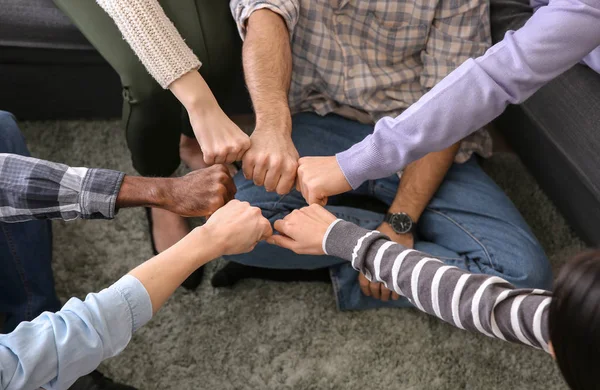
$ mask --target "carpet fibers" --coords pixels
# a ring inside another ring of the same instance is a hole
[[[538,351],[461,331],[415,310],[394,310],[390,309],[351,313],[337,312],[330,285],[314,283],[281,283],[258,281],[245,281],[230,289],[213,289],[208,280],[223,261],[208,264],[205,279],[197,291],[189,292],[179,289],[152,321],[135,335],[127,349],[119,356],[104,363],[100,369],[108,376],[141,389],[485,389],[565,389],[564,384],[551,358]],[[58,293],[62,301],[74,295],[83,298],[87,292],[96,291],[112,283],[130,269],[151,256],[148,234],[143,210],[122,210],[114,221],[95,221],[55,222],[54,227],[54,268]],[[134,173],[119,121],[60,121],[56,122],[27,122],[21,124],[33,156],[77,166],[103,167]],[[556,271],[566,258],[584,247],[514,155],[499,154],[483,164],[485,168],[514,201],[541,241]]]

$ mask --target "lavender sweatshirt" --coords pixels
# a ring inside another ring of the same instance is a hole
[[[485,125],[502,113],[508,104],[517,104],[523,102],[542,86],[582,60],[600,73],[600,0],[532,0],[532,4],[538,10],[520,30],[507,32],[503,40],[492,47],[482,57],[468,60],[451,73],[418,101],[396,118],[386,117],[377,122],[374,133],[349,149],[336,155],[337,160],[350,185],[355,189],[365,181],[389,176],[430,152],[444,149]]]

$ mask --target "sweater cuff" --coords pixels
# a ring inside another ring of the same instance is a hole
[[[344,259],[352,262],[354,254],[358,252],[362,241],[361,239],[371,234],[372,231],[362,228],[352,223],[342,220],[336,220],[330,226],[323,240],[323,247],[326,254]]]
[[[369,136],[345,151],[338,153],[336,156],[337,161],[346,179],[353,189],[356,189],[367,180],[389,176],[381,169],[382,164],[384,166],[381,155],[375,146],[372,141],[372,135]]]

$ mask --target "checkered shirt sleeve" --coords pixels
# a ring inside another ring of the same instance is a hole
[[[445,0],[439,2],[426,44],[426,49],[422,51],[421,57],[423,64],[423,70],[420,77],[420,83],[425,90],[429,90],[467,59],[482,56],[491,45],[491,32],[489,18],[489,2],[478,0]]]
[[[288,29],[290,40],[292,39],[294,30],[299,18],[299,0],[230,0],[230,9],[235,20],[241,37],[245,40],[247,20],[253,12],[262,9],[267,9],[280,15],[286,23]]]
[[[112,219],[115,215],[116,200],[125,174],[117,171],[101,169],[73,168],[65,165],[13,154],[0,154],[0,222],[18,222],[36,219],[57,219],[70,220],[78,218],[89,219]]]

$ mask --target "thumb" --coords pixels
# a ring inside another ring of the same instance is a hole
[[[283,248],[290,249],[294,246],[295,242],[295,241],[290,238],[286,236],[280,235],[272,235],[267,241],[269,244],[278,246]]]

